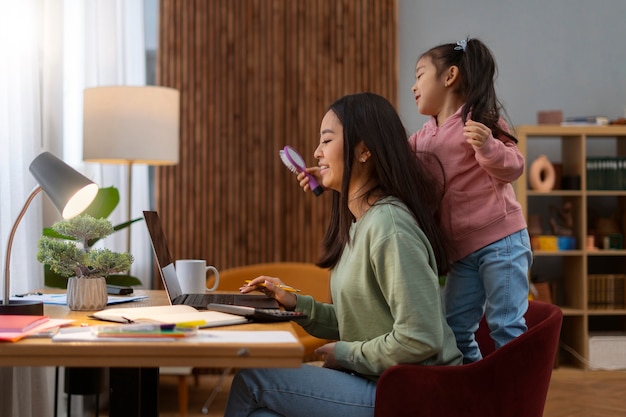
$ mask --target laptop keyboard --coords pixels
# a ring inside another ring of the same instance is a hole
[[[277,301],[264,295],[258,295],[222,294],[203,294],[200,293],[196,294],[186,294],[178,296],[172,302],[172,304],[182,304],[191,306],[197,309],[206,310],[208,303],[232,305],[240,305],[258,308],[279,308],[279,305]]]
[[[208,302],[214,303],[234,305],[234,296],[231,294],[187,294],[182,304],[190,305],[206,309],[206,306],[210,303]]]

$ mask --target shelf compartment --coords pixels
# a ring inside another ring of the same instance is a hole
[[[555,256],[535,256],[530,274],[532,282],[548,282],[551,289],[551,294],[552,302],[563,308],[566,308],[584,311],[587,302],[584,296],[585,292],[585,283],[579,271],[584,270],[583,260],[583,256],[571,256],[567,257],[555,255]],[[557,254],[561,252],[553,252]]]
[[[562,325],[559,354],[559,366],[570,366],[583,369],[586,367],[585,360],[588,356],[588,347],[585,336],[585,316],[564,316]]]

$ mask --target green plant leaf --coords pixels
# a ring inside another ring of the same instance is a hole
[[[137,278],[133,276],[122,274],[113,274],[106,277],[107,284],[113,285],[128,286],[141,286],[142,282]]]
[[[100,188],[96,197],[89,207],[82,214],[88,214],[96,218],[107,218],[119,204],[120,198],[118,189],[114,187],[107,187],[103,188]]]
[[[114,230],[117,231],[125,228],[129,226],[133,223],[143,220],[143,218],[137,218],[114,226]]]
[[[63,235],[57,232],[53,229],[50,227],[45,227],[43,230],[43,236],[48,236],[46,237],[61,239],[70,240],[74,241],[75,239],[72,237]]]
[[[44,280],[46,288],[47,287],[65,289],[67,288],[67,282],[68,278],[60,275],[52,271],[47,263],[44,267]],[[142,282],[136,277],[124,274],[113,274],[106,277],[107,284],[126,286],[141,286]]]
[[[44,264],[44,283],[46,287],[58,288],[67,289],[67,282],[68,278],[57,273],[51,270],[49,264]]]

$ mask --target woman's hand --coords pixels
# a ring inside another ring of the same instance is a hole
[[[492,134],[491,129],[481,123],[471,120],[467,120],[464,129],[464,135],[468,143],[478,148],[482,147],[486,141]]]
[[[279,278],[266,276],[260,276],[250,281],[247,285],[242,286],[239,290],[243,294],[256,290],[265,293],[268,297],[276,299],[285,309],[290,311],[294,310],[296,306],[297,298],[294,293],[285,290],[279,287],[279,285],[284,285]]]
[[[335,359],[334,352],[335,342],[331,342],[324,345],[320,347],[315,350],[315,354],[319,355],[324,357],[324,362],[323,367],[332,369],[341,370],[343,369]]]
[[[297,177],[299,184],[305,192],[311,190],[309,183],[310,180],[308,176],[303,173],[298,173]],[[322,184],[321,180],[321,176],[319,175],[320,167],[307,167],[306,170],[307,173],[313,176],[320,185]]]

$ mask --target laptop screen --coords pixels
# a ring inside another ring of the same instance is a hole
[[[175,269],[175,265],[171,255],[158,213],[155,211],[143,211],[144,218],[148,229],[153,250],[162,281],[171,303],[175,298],[182,294],[182,291],[179,284]]]

